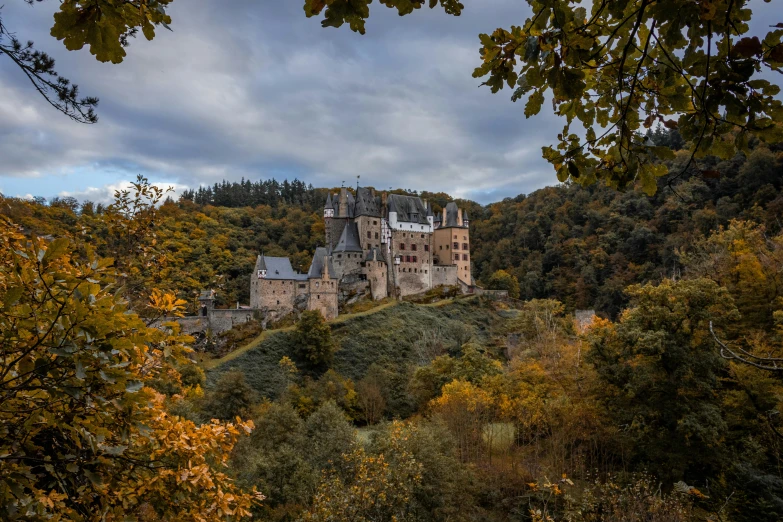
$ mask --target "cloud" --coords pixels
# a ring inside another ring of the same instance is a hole
[[[362,184],[439,191],[486,201],[530,191],[555,181],[554,173],[540,156],[540,147],[550,143],[561,126],[551,114],[525,121],[522,104],[511,104],[508,90],[494,96],[470,75],[479,61],[477,33],[524,21],[528,7],[515,0],[488,0],[468,7],[461,18],[426,9],[404,18],[376,3],[364,37],[347,29],[323,29],[317,20],[304,18],[300,2],[254,2],[243,0],[217,5],[205,0],[179,1],[171,5],[174,32],[159,31],[154,41],[134,40],[122,65],[98,64],[86,49],[71,53],[48,35],[54,2],[28,7],[10,3],[3,11],[4,19],[23,39],[31,38],[58,60],[58,68],[81,85],[82,92],[101,96],[97,126],[75,125],[45,104],[6,60],[0,59],[0,159],[0,177],[14,177],[19,193],[35,191],[45,179],[61,193],[97,200],[112,192],[112,187],[141,173],[153,180],[170,180],[178,186],[193,187],[222,180],[297,177],[316,186],[333,186],[361,175]],[[73,172],[91,171],[91,177],[81,180]]]
[[[109,204],[113,202],[115,193],[119,191],[127,190],[132,192],[131,180],[124,180],[119,182],[110,184],[100,187],[88,187],[83,190],[73,192],[65,191],[61,191],[57,196],[62,198],[67,197],[73,197],[80,201],[90,201],[97,203]],[[169,196],[176,200],[188,187],[184,185],[167,183],[156,182],[151,184],[167,193],[164,199]],[[32,195],[27,194],[26,198],[31,199]]]

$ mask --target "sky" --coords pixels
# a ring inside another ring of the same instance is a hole
[[[553,170],[540,156],[540,148],[552,141],[562,125],[550,113],[526,121],[523,103],[511,103],[509,89],[494,95],[470,74],[480,62],[478,34],[525,21],[530,12],[527,3],[517,0],[487,0],[469,5],[461,18],[426,8],[404,18],[375,1],[365,36],[343,28],[322,28],[318,18],[305,18],[302,0],[174,1],[169,8],[173,33],[160,28],[154,40],[133,39],[122,64],[99,63],[86,49],[70,51],[48,34],[58,2],[50,0],[30,6],[20,0],[4,4],[3,23],[23,41],[29,39],[57,60],[56,70],[79,85],[82,93],[100,97],[97,125],[76,124],[50,107],[8,59],[0,56],[0,192],[8,196],[71,196],[100,202],[109,199],[114,190],[141,174],[158,183],[181,190],[226,180],[275,178],[279,180],[297,178],[321,188],[355,183],[358,175],[363,186],[439,191],[485,203],[534,190],[556,181]]]

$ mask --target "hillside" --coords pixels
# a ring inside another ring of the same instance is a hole
[[[406,386],[415,368],[428,363],[434,357],[445,354],[459,355],[464,344],[472,342],[489,347],[496,357],[501,357],[503,346],[500,339],[503,325],[511,312],[497,312],[490,304],[469,298],[434,305],[420,305],[404,302],[354,317],[340,318],[330,324],[334,341],[337,346],[331,368],[339,374],[356,382],[361,381],[373,364],[386,370],[390,377],[388,398],[390,410],[402,417],[410,416],[415,407],[407,393]],[[230,355],[216,365],[211,360],[207,374],[208,384],[213,385],[224,373],[237,370],[243,373],[247,382],[260,397],[276,399],[285,387],[285,379],[278,362],[286,355],[299,366],[306,365],[296,354],[292,328],[266,332],[261,341],[254,343],[239,356]]]

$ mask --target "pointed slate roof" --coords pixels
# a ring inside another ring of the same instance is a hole
[[[398,222],[403,222],[424,224],[428,224],[427,215],[427,211],[420,197],[414,196],[409,196],[394,194],[390,194],[387,199],[388,212],[396,212]]]
[[[463,227],[463,223],[458,221],[458,205],[454,202],[450,202],[445,206],[446,212],[446,222],[442,224],[442,227]]]
[[[285,257],[273,257],[261,255],[257,258],[256,270],[267,270],[265,279],[280,280],[293,280],[302,279],[302,274],[297,274],[292,267],[289,258]]]
[[[322,247],[318,247],[315,252],[307,276],[308,279],[320,278],[322,277],[325,263],[328,262],[328,268],[330,279],[336,279],[335,274],[330,255],[326,248]]]
[[[333,203],[332,200],[331,194],[330,192],[327,196],[326,202],[324,208],[327,209],[334,209]]]
[[[357,217],[362,215],[380,217],[381,215],[381,206],[380,197],[374,196],[372,191],[367,188],[358,188],[357,190],[355,211],[354,216]]]
[[[383,255],[382,250],[376,247],[372,247],[367,253],[365,257],[365,261],[384,261],[385,259]]]
[[[339,240],[334,250],[336,252],[362,252],[361,242],[359,238],[359,234],[357,224],[353,222],[350,222],[345,225]]]

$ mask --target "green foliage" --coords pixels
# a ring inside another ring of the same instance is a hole
[[[240,418],[247,418],[256,399],[254,391],[246,382],[244,372],[233,371],[222,374],[206,398],[203,410],[207,418],[225,420]]]
[[[678,130],[686,142],[690,160],[712,154],[726,160],[740,152],[747,153],[751,137],[773,144],[783,140],[783,103],[777,96],[781,88],[760,75],[766,67],[779,72],[783,62],[783,26],[777,25],[770,31],[754,35],[749,32],[753,12],[748,0],[706,0],[698,2],[679,0],[617,2],[606,0],[593,2],[589,13],[579,0],[527,0],[534,14],[522,24],[479,35],[481,63],[472,74],[495,93],[507,86],[513,90],[512,101],[526,98],[525,117],[538,114],[549,94],[554,112],[566,120],[557,147],[543,147],[543,157],[555,167],[558,180],[588,185],[600,181],[620,190],[637,182],[648,196],[656,192],[659,178],[670,172],[667,165],[658,161],[675,158],[672,152],[640,136],[657,121]],[[364,33],[364,21],[369,15],[369,0],[305,1],[306,15],[320,14],[326,6],[323,25],[338,27],[348,21],[352,30]],[[405,16],[424,2],[387,0],[381,2]],[[441,4],[449,14],[461,14],[462,3],[443,0]],[[584,139],[571,127],[575,119],[586,131]]]
[[[520,291],[519,282],[516,277],[503,270],[499,270],[494,272],[487,282],[487,288],[493,290],[507,290],[509,297],[516,299],[520,298]]]
[[[147,40],[152,40],[155,36],[154,25],[162,25],[168,29],[171,19],[164,10],[173,0],[147,0],[125,1],[101,0],[66,0],[60,3],[60,9],[54,16],[54,23],[50,34],[63,42],[68,50],[78,50],[89,44],[91,53],[101,62],[121,63],[126,55],[124,48],[129,37],[135,36],[139,27]]]
[[[334,344],[332,340],[331,329],[320,312],[315,310],[302,312],[296,327],[293,339],[297,346],[296,352],[310,367],[319,368],[327,366],[333,361]]]
[[[604,400],[611,414],[633,440],[634,455],[662,477],[670,481],[700,479],[718,474],[726,464],[726,453],[720,449],[727,432],[727,425],[721,413],[719,392],[726,365],[717,351],[709,333],[710,320],[720,327],[739,317],[730,294],[710,279],[665,281],[659,285],[633,286],[628,289],[634,304],[622,315],[618,325],[603,324],[589,333],[590,349],[588,356],[605,385]]]

